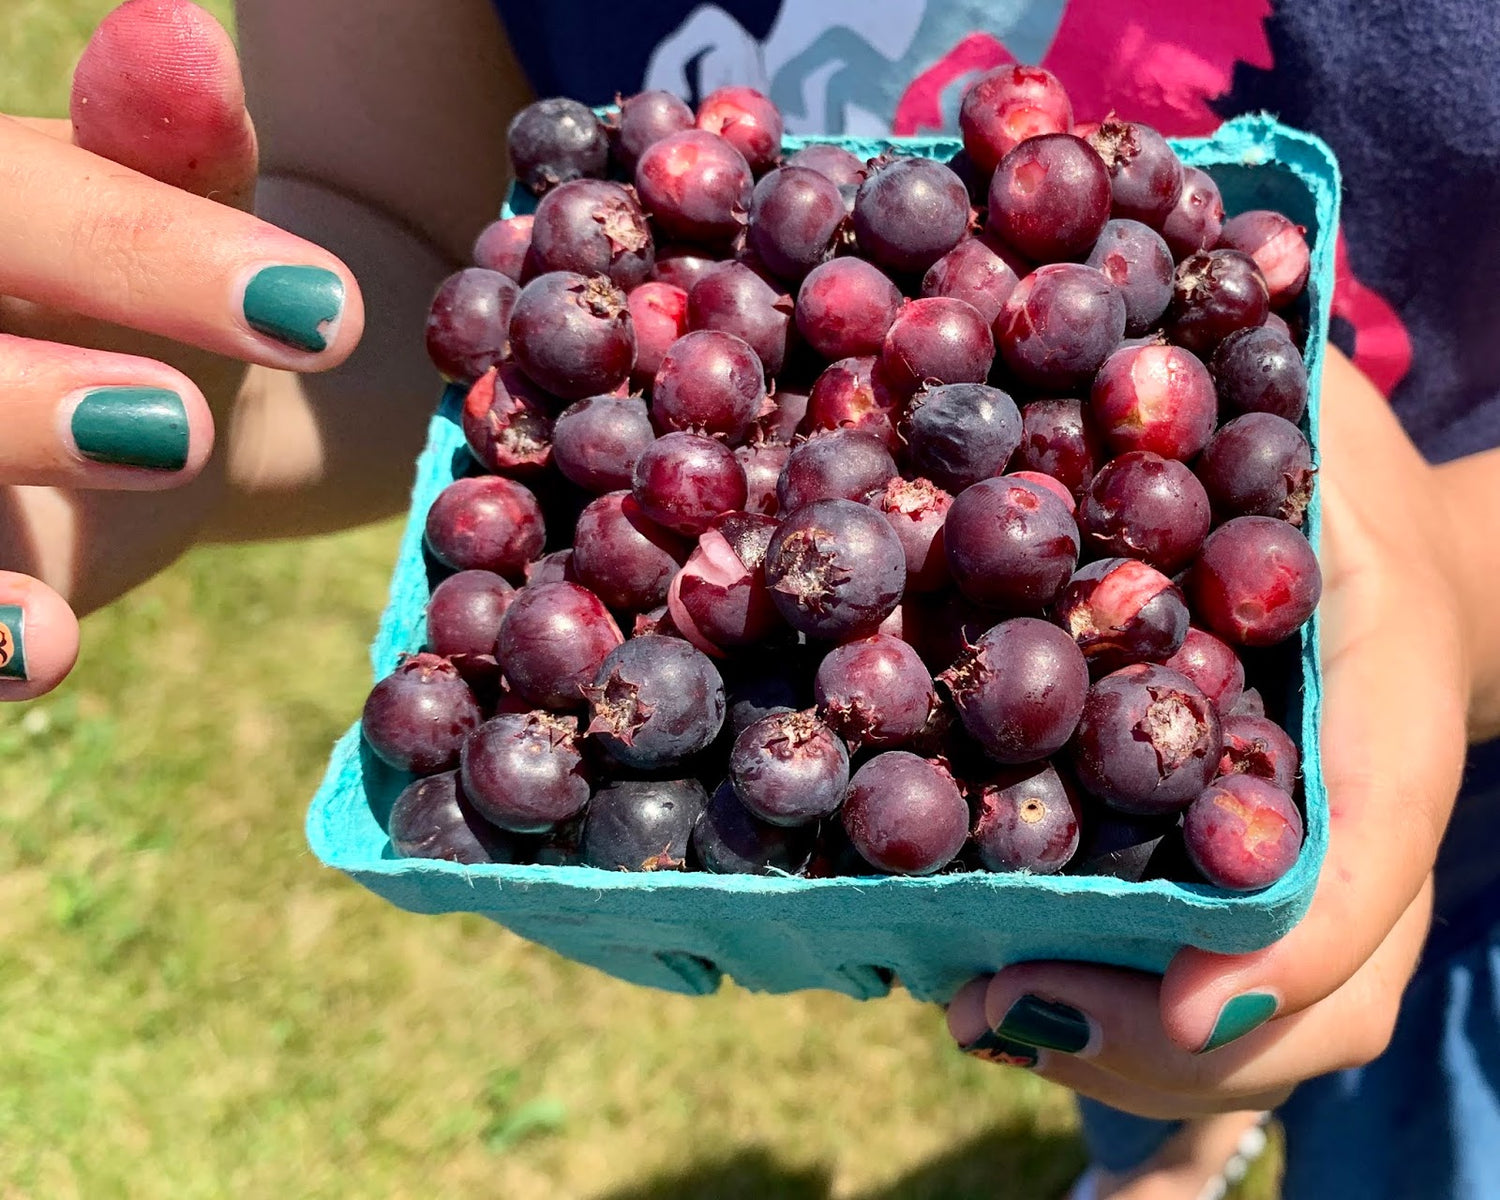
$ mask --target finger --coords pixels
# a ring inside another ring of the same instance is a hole
[[[1344,358],[1331,353],[1325,377],[1321,486],[1324,499],[1322,646],[1324,677],[1322,763],[1329,804],[1329,845],[1314,899],[1304,919],[1276,944],[1252,954],[1232,958],[1191,948],[1178,954],[1166,972],[1162,992],[1163,1022],[1176,1043],[1189,1050],[1205,1044],[1227,1006],[1292,1014],[1329,994],[1360,967],[1418,893],[1431,867],[1458,788],[1465,752],[1465,665],[1453,602],[1436,566],[1423,559],[1439,526],[1424,510],[1427,470],[1383,399]]]
[[[0,402],[6,433],[0,440],[0,481],[15,484],[127,490],[157,490],[178,486],[199,474],[213,446],[213,420],[200,390],[183,374],[152,360],[0,335]]]
[[[53,589],[31,577],[14,572],[0,571],[0,701],[20,701],[35,698],[53,689],[68,675],[77,657],[79,642],[79,623],[66,602]]]
[[[1220,1047],[1212,1043],[1195,1055],[1170,1040],[1159,1019],[1160,981],[1150,974],[1079,963],[1041,962],[1010,966],[990,978],[983,991],[983,1021],[996,1036],[1048,1051],[1037,1070],[1048,1078],[1069,1084],[1083,1078],[1076,1063],[1116,1077],[1128,1085],[1161,1094],[1202,1098],[1205,1112],[1247,1107],[1255,1097],[1288,1089],[1301,1079],[1365,1063],[1382,1051],[1394,1027],[1402,993],[1419,956],[1430,913],[1430,882],[1371,958],[1333,995],[1300,1013],[1265,1023]],[[971,995],[963,1020],[973,1021]]]
[[[92,36],[75,70],[70,105],[73,142],[82,148],[172,186],[247,210],[252,199],[257,166],[256,135],[248,112],[236,51],[227,33],[207,11],[185,0],[128,0],[105,17]]]
[[[60,118],[44,118],[20,116],[15,116],[11,119],[36,132],[41,133],[58,141],[69,143],[73,140],[72,121]]]
[[[234,358],[302,371],[322,370],[342,363],[357,342],[363,326],[362,300],[352,274],[337,258],[316,246],[246,214],[167,186],[5,119],[0,119],[0,292],[181,341]]]

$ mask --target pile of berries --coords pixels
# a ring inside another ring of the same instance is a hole
[[[420,777],[396,800],[388,830],[399,855],[626,869],[833,875],[981,870],[1195,880],[1242,892],[1266,887],[1294,864],[1303,839],[1297,750],[1245,674],[1274,702],[1287,692],[1288,649],[1320,598],[1320,569],[1300,525],[1314,484],[1301,337],[1310,254],[1300,226],[1270,210],[1225,217],[1218,188],[1149,127],[1117,119],[1078,125],[1059,81],[1039,68],[1004,66],[978,79],[962,103],[963,152],[948,163],[898,152],[866,162],[829,143],[782,156],[782,116],[764,95],[741,87],[711,93],[696,112],[665,92],[632,95],[607,119],[568,99],[536,102],[514,119],[508,141],[519,182],[541,197],[533,215],[497,220],[434,299],[426,340],[439,371],[468,389],[461,422],[474,461],[433,502],[424,527],[432,577],[427,646],[374,688],[363,711],[364,738],[384,762]]]

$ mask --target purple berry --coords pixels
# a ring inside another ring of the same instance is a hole
[[[967,839],[969,810],[951,775],[942,766],[899,749],[874,756],[852,777],[843,805],[843,825],[852,845],[864,859],[879,870],[891,874],[929,875],[951,862]]]
[[[695,858],[705,871],[722,874],[796,875],[804,868],[811,854],[815,836],[815,827],[785,828],[759,819],[746,808],[736,795],[730,783],[726,782],[719,787],[698,819],[693,831],[691,843]]]
[[[990,175],[1008,151],[1027,139],[1050,133],[1068,133],[1073,128],[1073,110],[1068,96],[1058,78],[1044,68],[1019,64],[1009,64],[992,69],[979,77],[965,90],[958,121],[966,152],[980,172]]]
[[[582,865],[609,870],[636,872],[685,869],[692,830],[709,800],[702,784],[692,778],[675,780],[619,781],[597,791],[589,803],[584,822],[579,850]]]
[[[747,493],[745,509],[752,513],[775,516],[780,510],[777,494],[777,484],[791,453],[791,446],[770,442],[738,446],[734,452],[745,474]]]
[[[478,812],[497,827],[520,834],[542,833],[582,812],[590,797],[590,784],[580,751],[576,720],[540,711],[501,714],[479,726],[463,743],[460,772],[463,791]]]
[[[1109,461],[1100,469],[1082,498],[1077,516],[1080,529],[1092,550],[1106,555],[1139,559],[1170,575],[1187,565],[1200,548],[1211,526],[1209,498],[1201,483],[1182,462],[1145,451],[1131,451]]]
[[[696,121],[698,128],[720,136],[741,153],[752,170],[758,175],[769,170],[779,161],[783,131],[783,121],[779,109],[766,95],[752,88],[741,86],[721,87],[707,96],[700,102]]]
[[[1090,396],[1090,414],[1114,454],[1141,450],[1184,461],[1194,458],[1207,443],[1216,425],[1217,403],[1212,378],[1197,357],[1181,347],[1156,343],[1123,347],[1108,357],[1095,378]]]
[[[670,767],[707,747],[718,734],[725,716],[724,685],[711,661],[700,651],[681,639],[654,634],[630,639],[610,652],[601,664],[592,685],[583,688],[591,710],[587,733],[597,739],[611,759],[633,769],[654,770]]]
[[[1276,723],[1262,716],[1232,714],[1223,719],[1224,749],[1218,771],[1219,775],[1248,774],[1269,780],[1289,795],[1293,790],[1299,768],[1299,754],[1290,736]]]
[[[1001,475],[1021,440],[1021,417],[1012,398],[1001,390],[978,383],[954,383],[921,389],[913,398],[900,430],[906,443],[906,456],[914,471],[955,494],[983,480]]]
[[[1073,791],[1049,762],[1005,770],[985,782],[979,794],[973,840],[980,862],[990,871],[1021,871],[1041,875],[1055,874],[1068,864],[1078,849],[1081,829],[1081,809]]]
[[[404,858],[442,859],[467,865],[516,862],[520,856],[520,848],[515,839],[495,828],[482,818],[466,798],[458,781],[458,772],[450,770],[413,781],[398,795],[391,808],[388,825],[392,846],[398,856]]]
[[[518,593],[504,578],[489,571],[473,570],[460,572],[445,579],[434,589],[426,607],[427,646],[435,654],[450,659],[472,687],[493,683],[498,670],[494,656],[496,639],[505,612]]]
[[[648,281],[633,288],[626,298],[636,333],[637,355],[631,381],[639,386],[650,387],[667,349],[689,331],[688,314],[688,293],[676,285],[655,281]]]
[[[654,246],[644,213],[632,193],[618,183],[581,178],[552,188],[542,199],[534,214],[530,253],[533,273],[567,271],[589,276],[605,275],[619,288],[627,292],[647,279],[654,264]]]
[[[820,717],[856,750],[866,747],[883,749],[903,745],[915,738],[927,724],[936,698],[932,678],[914,649],[905,642],[884,634],[835,646],[824,658],[813,681]]]
[[[689,546],[682,538],[649,520],[629,492],[612,492],[593,500],[582,512],[575,528],[572,567],[579,581],[613,609],[626,612],[645,611],[665,602],[670,581],[688,554]]]
[[[557,711],[578,709],[587,703],[581,687],[592,682],[608,653],[624,641],[616,623],[598,596],[571,581],[529,585],[518,593],[502,620],[496,646],[496,657],[512,690],[524,703]]]
[[[973,485],[956,498],[945,523],[945,548],[950,569],[960,592],[973,603],[1012,612],[1038,611],[1051,603],[1076,568],[1079,548],[1078,527],[1062,501],[1049,490],[1027,480],[989,479]]]
[[[1188,808],[1183,827],[1185,845],[1194,865],[1211,884],[1228,890],[1241,892],[1260,890],[1279,880],[1296,863],[1304,836],[1303,819],[1288,795],[1274,784],[1254,776],[1232,775],[1214,781]]]
[[[445,378],[467,385],[503,360],[508,347],[510,318],[520,290],[514,281],[500,272],[476,267],[455,272],[442,282],[431,304],[426,325],[426,348],[432,363]]]
[[[511,316],[509,333],[512,351],[519,365],[533,381],[552,394],[571,401],[609,392],[628,380],[637,353],[634,332],[625,295],[603,276],[587,277],[571,272],[555,272],[536,276],[520,293]]]
[[[1218,242],[1224,218],[1224,209],[1218,186],[1206,172],[1194,167],[1186,167],[1183,176],[1183,187],[1177,203],[1159,229],[1174,257],[1180,261],[1197,252],[1213,248]]]
[[[1216,773],[1222,749],[1221,721],[1211,701],[1186,676],[1156,664],[1136,664],[1107,675],[1088,690],[1074,740],[1073,759],[1080,783],[1094,795],[1119,811],[1148,816],[1178,811],[1190,804]]]
[[[906,574],[905,557],[899,540],[881,514],[858,502],[831,498],[806,505],[789,514],[773,536],[766,557],[766,577],[775,604],[789,625],[813,639],[843,641],[872,633],[900,601]]]
[[[1053,607],[1059,624],[1072,635],[1095,672],[1106,673],[1137,662],[1164,662],[1181,648],[1188,629],[1189,613],[1180,589],[1158,570],[1134,559],[1110,558],[1087,564],[1074,574]]]
[[[743,441],[762,412],[766,399],[763,365],[752,347],[740,337],[716,330],[698,330],[685,335],[668,350],[655,377],[651,403],[652,415],[663,429],[703,433],[724,439],[733,445]]]
[[[810,392],[802,424],[803,430],[808,433],[838,429],[847,429],[865,433],[880,439],[893,453],[899,443],[894,423],[902,399],[889,386],[876,358],[869,357],[845,358],[831,364],[819,375]]]
[[[1280,332],[1266,326],[1234,331],[1220,343],[1211,360],[1211,371],[1220,401],[1227,416],[1256,412],[1268,412],[1295,423],[1301,420],[1308,399],[1308,379],[1304,360],[1294,344]]]
[[[1249,516],[1230,520],[1209,535],[1187,579],[1187,592],[1195,614],[1208,629],[1233,645],[1264,646],[1278,643],[1294,634],[1311,615],[1321,594],[1322,580],[1316,556],[1303,534],[1286,522],[1267,517]]]
[[[1077,263],[1057,263],[1040,267],[1020,281],[994,324],[995,341],[1006,366],[1022,383],[1040,389],[1067,391],[1086,385],[1123,339],[1126,319],[1125,302],[1120,292],[1101,271]]]
[[[516,177],[533,193],[541,195],[558,184],[583,177],[600,178],[606,173],[609,146],[605,129],[589,107],[570,99],[549,97],[526,106],[511,121],[507,131],[506,143]]]
[[[984,634],[940,677],[952,695],[965,729],[991,759],[1011,764],[1041,760],[1062,748],[1074,733],[1089,685],[1088,668],[1082,651],[1067,633],[1047,621],[1022,617],[1000,623]]]
[[[906,593],[926,593],[943,589],[951,580],[944,545],[944,524],[953,500],[951,495],[922,478],[908,479],[897,477],[891,479],[883,490],[872,491],[866,499],[867,503],[883,514],[902,544],[907,568]]]
[[[895,284],[873,265],[857,258],[838,258],[813,268],[801,283],[795,303],[795,317],[799,333],[816,352],[830,360],[880,353],[886,334],[904,302]]]
[[[849,779],[849,758],[845,745],[830,728],[808,712],[774,712],[750,724],[736,738],[729,759],[730,777],[736,794],[751,814],[777,826],[802,826],[832,814],[842,801]]]
[[[490,472],[511,475],[534,475],[546,467],[552,456],[552,419],[544,408],[523,391],[513,392],[506,387],[498,369],[491,368],[474,383],[467,394],[461,416],[461,423],[467,444],[475,459]]]
[[[1118,219],[1109,221],[1086,261],[1088,265],[1101,271],[1119,290],[1124,301],[1126,313],[1125,335],[1132,338],[1144,335],[1161,319],[1172,297],[1175,265],[1170,250],[1157,232],[1139,221]]]
[[[1170,146],[1158,131],[1148,126],[1107,117],[1090,137],[1089,142],[1101,157],[1111,178],[1112,210],[1115,216],[1140,222],[1159,230],[1177,206],[1183,190],[1184,167]]]
[[[1279,518],[1299,527],[1312,494],[1314,470],[1308,441],[1295,425],[1271,413],[1253,412],[1226,422],[1211,438],[1194,468],[1203,484],[1216,516],[1223,521],[1236,516],[1255,515]]]
[[[646,404],[639,399],[597,396],[572,404],[557,418],[552,431],[553,460],[561,474],[572,483],[596,494],[619,490],[631,486],[635,463],[655,438]]]
[[[1263,324],[1269,311],[1269,289],[1253,260],[1237,251],[1224,249],[1196,253],[1181,261],[1176,269],[1173,298],[1167,314],[1166,330],[1174,342],[1206,359],[1231,332]]]
[[[827,499],[862,500],[873,490],[884,487],[898,473],[894,460],[881,442],[871,435],[851,430],[840,429],[818,434],[792,449],[778,481],[777,492],[781,514],[791,514],[808,504]]]
[[[685,102],[672,93],[660,90],[648,90],[621,100],[618,115],[614,123],[615,135],[614,158],[625,171],[633,173],[640,158],[650,146],[670,135],[695,126],[694,114]]]
[[[648,519],[677,533],[695,536],[705,531],[718,515],[743,508],[747,494],[744,472],[733,452],[721,442],[699,434],[673,432],[655,441],[639,456],[633,475],[633,496]]]
[[[962,180],[949,167],[927,158],[898,157],[874,169],[858,189],[851,218],[861,254],[877,266],[896,275],[920,275],[959,242],[968,230],[971,206]]]
[[[500,272],[519,284],[522,279],[530,246],[533,218],[530,213],[496,220],[485,227],[477,237],[472,250],[474,266]]]
[[[463,740],[481,721],[481,712],[473,694],[453,664],[437,655],[422,653],[405,658],[392,673],[375,685],[365,702],[361,720],[364,739],[378,757],[392,768],[426,776],[455,767]]]
[[[976,309],[965,301],[941,297],[912,300],[899,313],[887,331],[880,354],[880,364],[891,384],[901,394],[910,395],[925,383],[981,383],[987,377],[996,352],[990,328]]]
[[[744,227],[752,197],[753,174],[743,155],[723,137],[699,128],[670,134],[647,147],[637,163],[633,182],[662,240],[678,239],[705,245],[727,245]]]
[[[785,166],[810,169],[818,172],[839,187],[858,187],[868,175],[866,163],[848,150],[831,143],[813,143],[796,152],[786,159]]]
[[[1098,153],[1085,140],[1061,131],[1029,138],[1013,147],[998,164],[989,188],[989,229],[1018,252],[1035,262],[1050,263],[1082,258],[1097,241],[1110,215],[1111,195],[1110,176]]]
[[[753,195],[747,243],[772,274],[790,283],[800,282],[810,271],[831,256],[837,236],[846,219],[843,200],[835,183],[816,170],[790,165],[769,172],[757,184]]]
[[[425,527],[425,546],[440,563],[454,570],[487,569],[515,581],[522,577],[524,565],[540,555],[546,538],[542,513],[533,494],[520,484],[496,475],[457,479],[440,492],[428,512]]]

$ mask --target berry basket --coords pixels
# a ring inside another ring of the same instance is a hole
[[[408,779],[382,764],[364,745],[357,723],[339,740],[307,817],[306,834],[316,856],[401,908],[420,913],[473,912],[491,918],[521,936],[628,981],[691,994],[712,993],[725,973],[749,989],[774,992],[823,987],[866,999],[884,994],[896,979],[918,998],[943,1001],[972,975],[1022,960],[1067,958],[1160,972],[1183,945],[1236,954],[1265,946],[1289,930],[1308,908],[1325,852],[1329,825],[1318,747],[1322,695],[1318,651],[1320,617],[1316,613],[1300,634],[1300,685],[1290,699],[1287,719],[1303,760],[1307,836],[1297,865],[1274,885],[1253,895],[1228,895],[1205,885],[981,872],[923,877],[847,877],[816,879],[699,873],[618,873],[583,867],[461,864],[396,858],[384,829],[386,813]],[[1312,387],[1305,430],[1317,444],[1319,379],[1328,327],[1340,189],[1337,162],[1323,142],[1261,116],[1230,121],[1212,137],[1173,143],[1182,159],[1214,176],[1230,213],[1261,207],[1279,209],[1307,229],[1312,250],[1306,358]],[[443,397],[418,464],[412,504],[372,660],[377,679],[423,645],[429,581],[423,553],[424,514],[438,492],[466,469],[469,457],[457,419],[464,393],[454,387]],[[947,160],[961,147],[949,139],[838,140],[861,158],[893,149]],[[1321,503],[1316,493],[1306,516],[1308,537],[1318,545]],[[533,205],[524,193],[512,200],[517,211]],[[789,149],[814,139],[787,138]]]

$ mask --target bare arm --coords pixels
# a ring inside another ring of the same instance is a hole
[[[1469,723],[1471,740],[1480,741],[1500,735],[1500,606],[1497,602],[1497,586],[1500,582],[1500,448],[1447,463],[1435,471],[1449,515],[1448,531],[1454,541],[1455,554],[1451,571],[1464,613],[1468,614],[1468,636],[1473,686]]]
[[[511,114],[531,97],[490,0],[433,0],[417,6],[402,0],[256,0],[238,5],[239,35],[248,102],[260,139],[262,168],[256,207],[258,215],[330,249],[352,267],[367,300],[366,335],[344,367],[316,376],[252,369],[224,432],[229,485],[205,533],[223,539],[289,535],[336,528],[398,511],[407,502],[412,464],[439,387],[420,342],[426,308],[439,279],[466,261],[475,234],[498,213],[508,175],[503,136]]]

